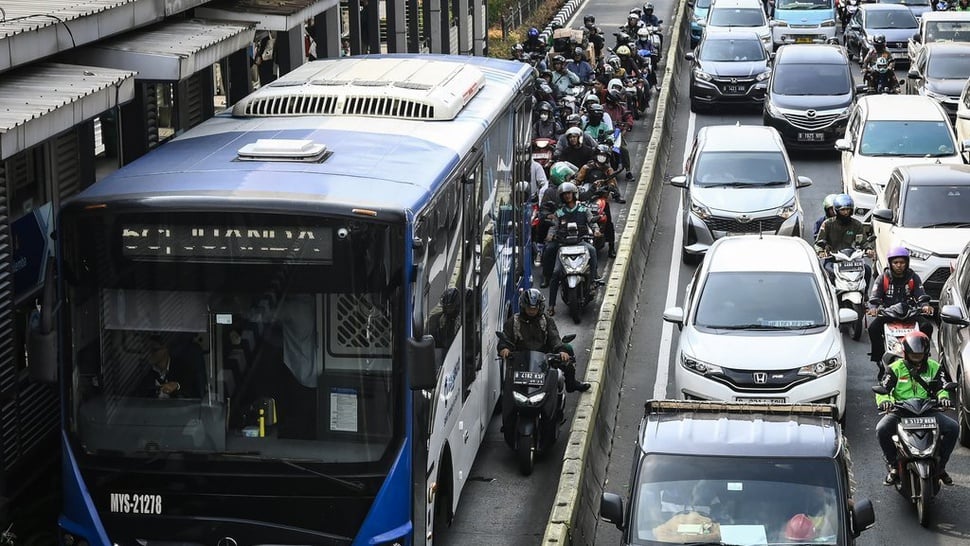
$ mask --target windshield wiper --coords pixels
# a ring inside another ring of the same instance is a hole
[[[304,472],[323,478],[352,490],[359,492],[363,491],[365,487],[363,483],[356,481],[347,480],[312,469],[285,458],[268,457],[264,457],[258,452],[247,452],[243,453],[224,453],[218,454],[224,457],[231,458],[248,459],[269,462],[278,462]]]
[[[773,326],[756,323],[749,324],[729,325],[701,325],[710,328],[715,329],[736,330],[787,330],[792,329],[792,327],[786,326]]]
[[[699,187],[743,187],[753,185],[749,182],[733,181],[735,182],[714,182],[708,183],[698,184]]]
[[[966,228],[970,227],[970,222],[945,222],[925,225],[920,227],[925,228],[941,228],[945,227],[960,228]]]

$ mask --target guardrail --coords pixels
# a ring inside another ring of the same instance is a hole
[[[661,91],[656,102],[656,114],[637,190],[630,204],[628,221],[623,231],[594,332],[592,350],[585,377],[593,386],[588,395],[580,397],[567,441],[561,478],[542,542],[543,546],[594,543],[598,519],[600,498],[605,486],[607,467],[612,450],[615,424],[625,364],[639,301],[638,297],[659,212],[664,173],[672,147],[672,139],[667,136],[674,120],[678,95],[677,77],[684,64],[682,59],[689,46],[689,23],[686,0],[679,0],[671,26]]]

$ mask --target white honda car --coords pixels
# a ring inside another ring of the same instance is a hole
[[[822,403],[837,406],[840,417],[844,415],[847,376],[845,355],[839,325],[853,321],[857,315],[852,309],[837,309],[833,293],[812,247],[802,239],[794,237],[745,235],[728,237],[715,241],[687,289],[684,306],[666,309],[663,320],[677,324],[681,331],[676,358],[675,387],[678,396],[685,399],[793,403]]]

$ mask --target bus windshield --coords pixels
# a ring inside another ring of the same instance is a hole
[[[190,456],[298,460],[323,463],[363,463],[379,461],[401,433],[402,397],[394,325],[403,324],[400,290],[401,229],[382,224],[288,216],[186,213],[124,215],[65,214],[64,252],[72,354],[67,368],[71,378],[69,429],[85,451],[141,456],[174,453]]]

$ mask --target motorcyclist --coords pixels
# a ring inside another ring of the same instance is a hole
[[[903,340],[904,358],[898,359],[890,365],[882,380],[882,385],[890,391],[887,395],[876,394],[875,401],[880,411],[886,412],[876,427],[877,437],[887,463],[888,471],[884,481],[884,485],[892,485],[898,480],[897,459],[897,451],[892,438],[897,432],[897,427],[900,417],[891,412],[894,402],[907,400],[915,398],[928,399],[934,394],[929,387],[933,382],[940,386],[945,380],[946,374],[939,362],[930,358],[931,342],[929,336],[921,332],[911,332]],[[959,426],[957,422],[939,410],[934,415],[940,429],[940,457],[938,469],[938,477],[945,485],[952,485],[953,481],[946,471],[945,467],[958,440]],[[936,395],[940,407],[945,408],[953,407],[947,391],[940,389]]]
[[[591,193],[596,189],[605,186],[616,201],[626,203],[622,199],[618,190],[615,172],[610,163],[610,157],[612,153],[612,149],[605,144],[601,144],[596,147],[596,152],[591,160],[581,167],[575,178],[576,183],[580,186],[587,183],[591,184],[589,191]]]
[[[817,238],[819,232],[822,224],[826,219],[836,216],[836,212],[834,206],[834,201],[837,195],[838,194],[828,194],[823,201],[823,215],[817,219],[814,226],[813,235]]]
[[[589,83],[595,78],[595,71],[586,58],[586,50],[582,47],[576,46],[572,53],[572,59],[566,63],[566,68],[570,71],[577,75],[582,82]]]
[[[627,17],[627,21],[620,29],[620,31],[625,33],[630,36],[636,36],[639,29],[644,26],[644,25],[640,18],[640,14],[635,11],[631,11]]]
[[[563,161],[567,161],[575,165],[583,165],[591,159],[595,150],[595,145],[589,145],[583,140],[584,131],[578,127],[570,127],[565,131],[566,144],[561,150],[558,146],[554,154],[554,159]]]
[[[525,350],[559,354],[567,392],[584,392],[590,389],[590,383],[577,381],[572,348],[562,342],[557,326],[553,318],[544,314],[545,299],[540,290],[533,288],[521,291],[519,298],[519,312],[507,319],[504,325],[503,330],[506,338],[514,343],[514,345],[500,339],[498,343],[498,355],[503,358],[508,358],[513,351]]]
[[[616,51],[620,61],[625,76],[641,79],[645,84],[637,86],[637,93],[636,97],[638,104],[638,108],[641,112],[645,111],[649,103],[649,93],[648,86],[650,82],[648,77],[651,72],[648,65],[648,61],[644,59],[634,52],[627,46],[620,46]]]
[[[956,4],[953,9],[955,11],[970,11],[970,0],[959,0]]]
[[[601,186],[593,191],[591,205],[604,240],[604,242],[608,247],[608,258],[616,258],[615,237],[615,229],[609,200],[605,198],[600,203],[599,198],[608,196],[611,189],[607,186]]]
[[[894,64],[892,54],[886,49],[886,35],[878,34],[872,38],[872,46],[861,63],[865,83],[871,89],[875,88],[874,70],[876,61],[881,57],[886,59],[889,64],[889,69],[894,71]]]
[[[540,102],[536,108],[537,116],[533,123],[532,132],[533,138],[544,138],[557,139],[562,132],[562,128],[555,116],[551,105],[546,102]]]
[[[654,26],[659,28],[662,22],[654,13],[654,5],[650,2],[646,2],[643,6],[641,17],[641,21],[648,26]]]
[[[882,358],[885,345],[884,323],[888,320],[883,316],[878,316],[879,307],[888,307],[901,302],[909,304],[916,303],[921,306],[924,315],[932,315],[933,310],[920,278],[909,266],[910,256],[906,247],[898,246],[890,249],[887,255],[888,266],[874,282],[870,294],[867,312],[871,318],[868,329],[871,346],[870,358],[882,369]],[[933,332],[933,323],[925,316],[917,316],[919,330],[929,337]]]
[[[556,211],[554,221],[546,237],[543,259],[543,275],[542,288],[548,287],[553,278],[554,268],[558,268],[557,259],[558,249],[561,243],[561,239],[567,234],[567,225],[572,222],[576,223],[581,236],[591,235],[595,237],[601,236],[594,214],[588,207],[578,201],[579,190],[573,182],[565,182],[558,186],[560,205]],[[594,246],[585,240],[581,242],[590,251],[590,266],[593,279],[597,282],[602,282],[599,278],[597,254]],[[551,316],[555,313],[556,293],[550,290],[550,296],[551,303],[549,311]]]
[[[603,105],[597,102],[587,105],[585,119],[584,132],[588,134],[598,142],[602,142],[602,138],[613,135],[613,128],[612,119],[607,117]]]
[[[596,58],[597,60],[602,56],[602,52],[605,45],[605,39],[600,29],[595,24],[595,17],[592,15],[585,15],[583,21],[584,27],[587,32],[589,41],[593,44]]]
[[[836,211],[836,215],[823,221],[816,237],[815,247],[823,261],[823,265],[827,272],[830,280],[834,283],[834,261],[829,255],[829,251],[836,251],[857,246],[868,247],[869,228],[853,217],[854,205],[853,199],[848,194],[839,194],[833,200],[833,205]],[[871,267],[865,263],[865,279],[871,278]]]
[[[650,33],[646,28],[642,28],[638,31],[635,43],[637,54],[643,58],[643,52],[649,55],[650,61],[650,69],[647,79],[651,86],[655,86],[657,82],[655,74],[660,53],[655,47],[650,37]]]
[[[597,143],[591,136],[582,131],[582,115],[573,113],[567,116],[565,122],[565,131],[573,127],[579,128],[582,135],[581,140],[583,145],[593,149],[596,147]],[[568,144],[568,140],[565,132],[558,137],[554,157],[559,157]]]
[[[561,204],[560,200],[558,187],[562,184],[573,179],[577,174],[579,169],[574,164],[564,161],[560,161],[553,164],[550,169],[547,185],[539,190],[539,205],[551,202],[555,204],[556,209]],[[544,241],[546,233],[544,230],[539,241]],[[555,211],[553,210],[550,215]]]
[[[566,68],[566,58],[562,55],[555,55],[552,60],[553,73],[552,76],[552,85],[558,96],[566,94],[570,88],[581,83],[579,76]]]
[[[633,114],[626,108],[621,91],[615,89],[608,92],[604,104],[604,109],[614,121],[614,127],[619,127],[624,135],[628,133],[632,128],[635,122]],[[625,137],[621,142],[620,151],[620,161],[622,166],[626,171],[625,179],[630,180],[634,178],[631,167],[630,156],[626,143]]]
[[[527,32],[526,40],[522,42],[522,44],[526,52],[532,54],[545,55],[547,48],[547,44],[541,39],[539,30],[532,26]]]

